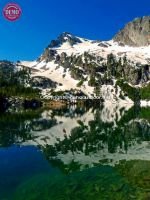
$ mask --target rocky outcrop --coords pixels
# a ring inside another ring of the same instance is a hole
[[[118,42],[123,45],[134,46],[138,47],[141,46],[145,46],[150,45],[150,16],[146,16],[146,17],[137,18],[131,22],[126,25],[124,29],[123,29],[117,34],[116,35],[113,39],[114,39],[114,41]]]
[[[150,72],[150,66],[146,65],[142,65],[135,67],[137,68],[133,67],[131,66],[133,65],[125,65],[124,68],[124,77],[127,81],[133,85],[136,85],[145,83],[149,81],[150,79],[150,75],[149,70]]]
[[[56,50],[51,50],[53,49],[46,48],[44,52],[40,58],[38,60],[40,61],[44,60],[45,62],[49,62],[55,59],[55,54],[56,56],[57,52]]]
[[[52,88],[56,88],[57,84],[56,82],[52,81],[52,80],[45,77],[38,76],[32,77],[31,81],[30,82],[30,83],[32,87],[36,87],[41,89]]]

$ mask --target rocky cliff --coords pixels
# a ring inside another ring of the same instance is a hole
[[[116,41],[123,45],[135,46],[137,47],[141,46],[145,46],[150,45],[150,16],[146,16],[146,17],[137,18],[131,22],[129,22],[119,33],[118,32],[114,38],[114,41]]]

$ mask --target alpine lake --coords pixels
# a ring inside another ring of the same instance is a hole
[[[26,110],[19,112],[7,112],[0,114],[0,200],[133,200],[150,200],[150,107],[131,107],[127,109],[118,105],[112,105],[108,107],[97,105],[98,106],[79,105],[71,105],[55,108],[45,108],[34,110]]]

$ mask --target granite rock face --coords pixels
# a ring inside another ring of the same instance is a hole
[[[150,45],[150,16],[144,16],[146,17],[137,18],[127,24],[124,29],[123,29],[117,34],[115,36],[113,39],[114,39],[114,41],[118,42],[118,43],[130,46],[138,47],[142,46],[146,46]]]

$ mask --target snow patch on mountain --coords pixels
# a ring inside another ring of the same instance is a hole
[[[150,63],[150,46],[142,47],[132,47],[125,45],[126,46],[121,46],[116,42],[112,41],[114,40],[100,42],[83,39],[79,38],[83,41],[80,43],[78,43],[72,46],[68,43],[70,42],[64,42],[60,47],[49,48],[55,50],[56,50],[59,55],[64,52],[69,56],[74,55],[81,55],[85,52],[86,52],[100,56],[106,59],[108,55],[112,53],[118,57],[123,57],[125,54],[129,60],[135,63],[147,64]]]

